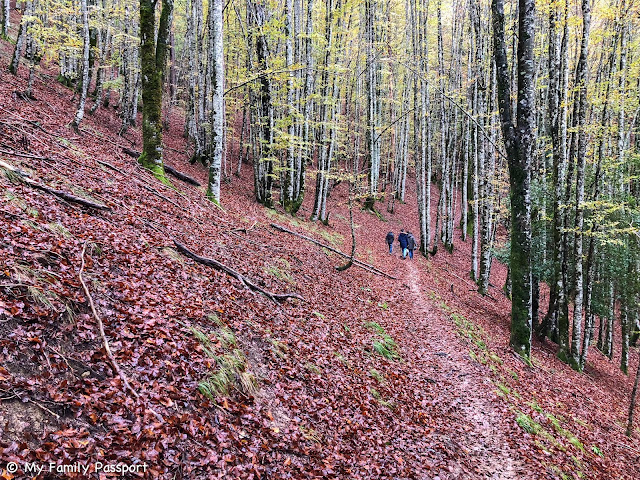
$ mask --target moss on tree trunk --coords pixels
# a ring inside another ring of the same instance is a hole
[[[142,79],[141,77],[143,109],[142,133],[143,139],[143,150],[138,162],[145,168],[149,170],[163,183],[170,184],[165,174],[163,164],[162,129],[162,85],[167,53],[167,41],[170,28],[173,0],[163,0],[156,45],[155,1],[149,0],[140,0],[140,31],[141,43],[140,54]]]

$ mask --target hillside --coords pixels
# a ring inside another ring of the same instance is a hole
[[[358,258],[398,279],[391,279],[354,266],[341,273],[334,269],[346,261],[334,253],[271,227],[274,222],[348,253],[351,246],[345,183],[331,192],[329,226],[307,221],[313,199],[309,193],[297,219],[254,203],[251,165],[223,186],[222,209],[204,199],[204,190],[171,177],[174,188],[166,187],[140,168],[121,148],[141,149],[137,128],[118,138],[119,119],[113,107],[86,118],[78,135],[68,127],[74,111],[73,93],[57,83],[51,72],[38,72],[31,101],[16,94],[26,89],[27,70],[15,77],[6,73],[9,46],[3,42],[0,66],[0,160],[28,174],[28,179],[108,207],[103,210],[82,206],[34,188],[6,167],[1,171],[0,318],[0,467],[4,478],[27,478],[24,462],[90,465],[103,464],[147,465],[143,478],[252,478],[535,479],[550,478],[634,479],[640,476],[638,430],[630,440],[623,433],[632,381],[593,348],[582,375],[557,360],[551,344],[535,344],[531,368],[508,349],[510,303],[501,293],[507,269],[495,261],[490,296],[480,297],[468,277],[471,247],[457,238],[455,252],[409,261],[387,253],[383,238],[387,230],[417,229],[414,188],[392,215],[383,210],[383,219],[354,207]],[[188,164],[180,112],[174,109],[165,136],[165,162],[206,184],[205,169]],[[190,260],[175,249],[174,239],[198,255],[222,262],[270,293],[296,293],[303,298],[276,302],[243,286],[235,277]],[[225,369],[230,393],[208,399],[198,384]],[[128,390],[109,360],[83,282],[103,323],[110,349],[131,385]],[[38,478],[99,478],[90,474],[46,472]],[[14,475],[6,471],[8,461],[21,468]],[[633,350],[630,372],[637,368],[638,352]]]

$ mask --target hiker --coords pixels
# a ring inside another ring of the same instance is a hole
[[[413,259],[413,254],[415,247],[416,249],[416,244],[415,239],[412,233],[413,232],[408,232],[407,237],[407,247],[410,259]]]
[[[401,229],[401,231],[399,235],[398,234],[398,239],[400,246],[402,254],[402,258],[405,259],[408,253],[407,247],[408,243],[408,239],[407,234],[406,234],[404,229]]]
[[[393,232],[389,231],[386,236],[386,243],[388,244],[389,250],[389,254],[393,254],[393,243],[395,239]]]

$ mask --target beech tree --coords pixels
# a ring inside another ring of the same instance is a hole
[[[3,16],[2,27],[2,36],[5,40],[9,38],[10,18],[10,0],[3,0],[2,5],[2,12]]]
[[[89,22],[89,15],[88,11],[87,0],[81,0],[81,6],[83,33],[82,76],[80,97],[76,114],[71,126],[78,132],[79,125],[83,118],[89,84],[89,63],[90,45]]]
[[[156,11],[157,0],[140,0],[140,36],[141,40],[140,53],[141,77],[141,92],[143,104],[143,116],[142,125],[143,147],[142,153],[138,161],[145,168],[149,169],[158,178],[167,183],[163,163],[162,124],[162,107],[164,71],[168,53],[168,38],[172,20],[173,0],[162,0],[160,18],[156,30]]]
[[[210,36],[209,40],[211,44],[210,51],[212,103],[211,124],[211,152],[209,160],[209,177],[207,193],[207,197],[216,203],[220,203],[220,188],[225,120],[223,92],[224,82],[223,28],[222,0],[211,0],[209,10]]]
[[[504,24],[504,0],[492,0],[492,18],[494,53],[494,61],[496,66],[497,92],[501,121],[501,127],[508,159],[510,186],[511,218],[511,242],[509,262],[512,282],[511,345],[515,351],[526,359],[530,359],[532,322],[531,255],[531,168],[534,138],[534,117],[535,111],[533,50],[534,46],[535,4],[533,0],[519,0],[517,66],[517,111],[512,111],[511,90],[505,41]]]

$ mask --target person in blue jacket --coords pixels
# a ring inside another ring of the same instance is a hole
[[[387,233],[386,238],[386,242],[388,245],[389,249],[389,253],[392,254],[393,252],[393,243],[395,239],[393,232],[391,232],[391,231]]]
[[[401,231],[399,235],[398,234],[398,239],[400,246],[402,254],[402,258],[405,259],[408,253],[408,237],[404,229],[401,229]]]

